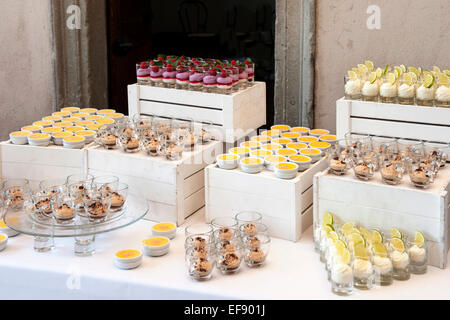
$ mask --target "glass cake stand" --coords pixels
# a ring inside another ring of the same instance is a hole
[[[58,223],[52,218],[43,219],[35,214],[30,206],[25,206],[27,209],[17,210],[7,210],[4,215],[4,223],[11,229],[17,232],[29,235],[34,237],[34,250],[40,252],[45,252],[53,249],[54,238],[75,238],[75,247],[74,251],[76,256],[89,256],[95,254],[95,237],[97,234],[106,233],[126,227],[142,219],[148,212],[149,208],[148,201],[142,196],[138,196],[133,194],[129,194],[125,206],[121,211],[109,214],[107,218],[104,222],[92,222],[86,217],[79,215],[72,222],[65,224]]]

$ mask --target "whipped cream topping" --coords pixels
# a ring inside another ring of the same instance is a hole
[[[415,88],[414,85],[409,85],[405,83],[404,83],[400,85],[398,89],[398,96],[401,98],[410,98],[414,97],[415,92]]]
[[[376,273],[378,274],[385,275],[391,272],[393,267],[392,264],[391,260],[387,257],[378,256],[374,256],[373,259],[373,265]]]
[[[380,95],[384,97],[396,97],[397,95],[397,87],[388,82],[386,82],[382,84],[380,88]]]
[[[332,279],[335,283],[342,284],[348,284],[352,282],[353,278],[353,273],[352,269],[349,265],[340,263],[338,263],[333,266],[331,274]]]
[[[349,95],[356,95],[361,93],[361,83],[359,79],[355,80],[349,80],[345,85],[345,93]]]
[[[370,277],[373,273],[373,269],[372,264],[370,261],[362,259],[355,259],[354,262],[353,267],[354,277],[360,279],[366,279]]]
[[[422,85],[417,90],[416,95],[418,99],[423,100],[432,100],[434,97],[434,89],[432,88],[427,88]]]
[[[450,87],[449,87],[442,85],[436,91],[436,100],[445,102],[449,102],[450,100]]]
[[[362,89],[362,94],[365,96],[377,96],[379,91],[378,84],[376,83],[371,84],[369,81],[366,81]]]
[[[408,266],[409,262],[409,257],[407,253],[405,252],[393,251],[395,252],[392,252],[391,256],[394,268],[399,269],[404,269]]]
[[[418,263],[422,263],[426,261],[426,250],[423,248],[418,247],[417,245],[413,245],[409,250],[409,254],[411,261]]]

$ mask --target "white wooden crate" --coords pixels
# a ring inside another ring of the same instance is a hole
[[[16,179],[25,178],[37,181],[47,179],[55,179],[64,178],[70,175],[75,174],[85,173],[87,169],[87,153],[86,149],[79,150],[71,149],[66,149],[60,146],[51,145],[47,147],[39,147],[27,145],[15,145],[7,141],[0,143],[0,157],[1,161],[0,176],[3,179]]]
[[[232,143],[246,136],[253,131],[266,124],[266,86],[264,82],[256,82],[254,86],[230,95],[217,94],[139,85],[136,84],[128,86],[129,112],[130,117],[136,114],[151,115],[181,119],[188,119],[200,122],[210,122],[217,128],[221,135],[224,142]]]
[[[88,150],[88,172],[94,176],[107,175],[115,175],[123,182],[129,184],[130,188],[145,195],[150,203],[149,213],[145,219],[156,221],[173,221],[182,224],[186,218],[204,206],[204,168],[209,164],[214,162],[216,155],[221,151],[222,142],[211,142],[205,145],[196,146],[195,151],[183,153],[183,159],[176,161],[170,161],[162,157],[151,157],[142,151],[134,154],[126,153],[120,150],[106,150],[100,147],[93,147]]]
[[[205,178],[206,198],[206,218],[209,223],[214,217],[233,216],[242,211],[255,211],[263,214],[263,222],[268,225],[271,236],[296,242],[300,239],[302,232],[312,224],[313,178],[314,174],[325,169],[327,165],[327,158],[323,158],[308,170],[302,173],[292,180],[283,180],[275,177],[273,172],[266,171],[256,174],[246,174],[239,169],[229,170],[220,169],[215,165],[211,165],[206,168]]]
[[[347,133],[364,134],[420,140],[432,141],[446,143],[450,143],[450,108],[443,108],[380,103],[376,102],[357,101],[349,100],[343,98],[337,101],[337,136],[342,139]]]
[[[410,183],[409,177],[404,177],[401,185],[393,186],[382,183],[380,175],[377,171],[374,179],[366,182],[359,180],[349,173],[344,176],[331,175],[326,171],[319,173],[314,177],[314,219],[320,219],[324,212],[330,212],[337,216],[341,221],[354,221],[368,228],[378,228],[389,231],[391,227],[396,227],[412,236],[416,230],[422,231],[430,243],[430,255],[429,264],[441,268],[445,268],[447,261],[447,254],[449,246],[449,216],[450,180],[450,166],[446,166],[445,169],[440,170],[435,182],[427,189],[418,189]]]

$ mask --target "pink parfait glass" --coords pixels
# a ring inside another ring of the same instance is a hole
[[[193,91],[202,91],[203,89],[203,79],[205,75],[204,70],[202,67],[197,66],[192,69],[189,79],[189,89]]]
[[[181,65],[179,65],[176,70],[176,88],[179,89],[187,90],[189,87],[189,83],[190,73],[189,68]]]
[[[228,73],[232,80],[232,92],[235,92],[239,91],[239,72],[238,68],[234,66],[231,66],[227,68]]]
[[[248,86],[253,86],[255,83],[255,64],[249,59],[248,59],[243,63],[245,63],[246,69],[246,71],[248,75]]]
[[[177,71],[176,71],[174,67],[169,63],[164,69],[162,76],[163,76],[163,83],[166,88],[175,88]]]
[[[147,62],[142,62],[142,63],[136,65],[137,73],[137,81],[139,85],[149,85],[151,84],[150,77],[150,71],[149,66]]]
[[[233,80],[232,79],[229,75],[226,69],[222,69],[218,76],[217,77],[217,92],[219,93],[228,95],[231,94],[232,84]]]
[[[151,65],[150,72],[150,80],[153,86],[157,86],[158,87],[162,86],[163,82],[163,76],[162,74],[163,72],[161,67],[152,62],[153,64]]]
[[[239,67],[238,65],[239,73],[239,87],[240,89],[244,89],[247,88],[248,84],[248,73],[247,73],[245,65],[240,65]]]
[[[204,91],[209,93],[213,93],[216,91],[217,87],[217,72],[215,68],[213,67],[212,67],[208,70],[207,70],[203,79],[203,83]]]

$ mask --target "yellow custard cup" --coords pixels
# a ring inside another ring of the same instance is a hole
[[[272,139],[271,137],[267,136],[263,136],[259,135],[261,136],[255,136],[251,138],[251,141],[259,142],[264,143],[270,143]]]
[[[260,158],[264,160],[265,158],[265,157],[273,155],[273,152],[268,150],[265,150],[259,149],[257,150],[251,151],[250,154],[251,157],[255,157]]]
[[[80,108],[76,107],[65,107],[67,108],[62,108],[61,111],[64,112],[70,112],[71,114],[80,112]]]
[[[313,129],[315,130],[311,130],[309,134],[312,136],[319,137],[325,135],[329,135],[330,133],[330,131],[329,130],[321,129]]]
[[[291,128],[289,125],[275,125],[271,127],[271,130],[277,130],[281,132],[281,133],[288,132],[292,129]]]
[[[292,179],[296,178],[299,170],[299,166],[297,164],[289,162],[282,162],[284,163],[279,163],[274,166],[274,171],[276,176],[281,179]]]
[[[264,159],[266,168],[270,171],[274,171],[274,166],[279,163],[286,162],[287,160],[287,158],[283,156],[276,155],[272,155],[270,156],[269,156]]]
[[[299,171],[301,172],[306,171],[310,167],[312,163],[312,159],[310,157],[303,155],[293,155],[288,158],[289,161],[294,163],[298,165],[299,167]]]
[[[329,144],[331,143],[320,141],[316,142],[312,142],[308,145],[312,148],[316,148],[319,149],[323,152],[324,152],[328,151],[331,147],[333,145]]]
[[[26,126],[22,128],[21,127],[21,131],[25,131],[32,132],[34,134],[40,133],[43,128],[42,126]]]
[[[24,145],[28,144],[28,136],[32,135],[34,133],[30,131],[17,131],[19,132],[14,132],[10,133],[10,139],[13,144],[18,145]]]
[[[300,150],[300,155],[302,155],[310,157],[312,159],[312,163],[314,163],[320,160],[322,156],[323,152],[319,149],[313,148],[307,148],[305,149]]]
[[[310,131],[310,128],[304,127],[295,127],[290,129],[291,132],[299,133],[303,136],[308,135]]]
[[[63,117],[59,116],[52,116],[54,115],[50,116],[44,117],[41,119],[44,121],[52,121],[53,123],[60,122],[63,120]]]
[[[240,147],[245,148],[249,148],[251,150],[256,150],[261,148],[262,147],[262,143],[261,142],[253,141],[247,141],[240,144]]]
[[[297,139],[298,142],[303,143],[310,144],[311,142],[315,142],[319,141],[319,138],[318,137],[310,136],[302,136]]]

